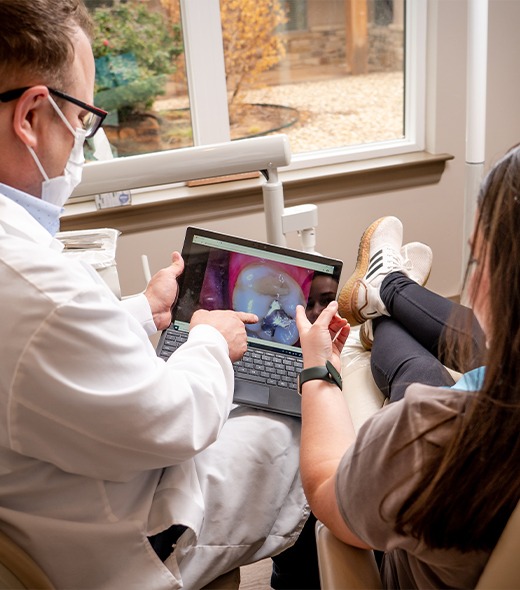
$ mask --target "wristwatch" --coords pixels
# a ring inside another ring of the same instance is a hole
[[[301,396],[302,392],[302,385],[306,382],[312,380],[324,380],[330,383],[336,384],[342,390],[342,379],[340,374],[329,360],[324,366],[319,366],[303,369],[298,376],[298,391]]]

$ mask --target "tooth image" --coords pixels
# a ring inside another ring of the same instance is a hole
[[[256,314],[259,318],[259,322],[245,326],[250,335],[267,340],[292,345],[299,339],[295,321],[296,308],[298,304],[304,305],[305,300],[301,287],[293,278],[274,263],[265,262],[250,264],[243,268],[238,276],[233,293],[233,308],[238,311],[243,311]]]

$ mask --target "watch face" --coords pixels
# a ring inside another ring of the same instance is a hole
[[[326,361],[326,367],[328,370],[331,377],[336,384],[341,390],[342,388],[342,380],[341,375],[330,361]]]

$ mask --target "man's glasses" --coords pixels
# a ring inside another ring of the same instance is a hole
[[[50,93],[62,99],[72,103],[86,111],[80,118],[85,135],[85,139],[93,137],[102,124],[108,113],[104,110],[88,104],[65,93],[48,87]],[[31,87],[25,87],[4,92],[0,94],[0,102],[8,102],[18,98]]]

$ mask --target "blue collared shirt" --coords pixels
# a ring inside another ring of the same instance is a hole
[[[7,185],[0,183],[0,192],[7,197],[21,206],[53,236],[58,232],[60,225],[60,216],[63,210],[62,208]]]
[[[468,372],[462,375],[458,382],[454,384],[451,388],[466,391],[477,391],[481,389],[483,385],[485,373],[485,367],[479,367]]]

